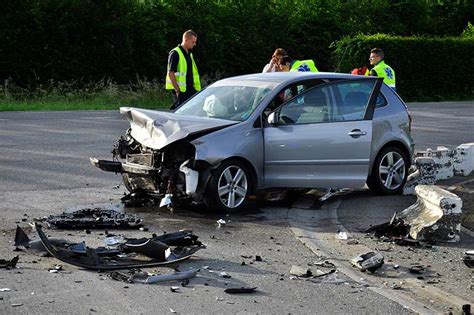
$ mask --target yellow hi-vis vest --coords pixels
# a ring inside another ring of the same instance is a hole
[[[173,50],[177,52],[179,56],[179,59],[177,68],[177,72],[175,74],[176,79],[180,92],[186,92],[186,84],[187,64],[186,59],[179,46],[173,49]],[[199,75],[197,67],[193,57],[192,53],[190,53],[190,57],[192,62],[193,84],[195,90],[200,92],[201,87]],[[174,88],[168,74],[166,76],[166,84],[165,86],[166,90],[174,90]]]
[[[378,64],[373,67],[373,70],[376,72],[378,77],[383,77],[383,82],[389,86],[390,87],[394,89],[396,88],[396,84],[395,73],[393,69],[384,62],[384,60],[381,60]]]
[[[296,60],[293,64],[290,70],[292,72],[298,72],[296,71],[305,72],[318,72],[318,69],[317,69],[313,60]]]

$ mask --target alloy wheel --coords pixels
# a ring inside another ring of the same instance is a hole
[[[405,175],[405,162],[402,155],[395,151],[391,151],[386,154],[382,157],[379,167],[379,175],[384,187],[390,190],[394,190],[400,187],[404,181]]]
[[[218,181],[218,195],[221,201],[226,207],[231,208],[236,208],[244,202],[248,189],[248,184],[247,177],[243,169],[235,165],[231,165],[222,172]]]

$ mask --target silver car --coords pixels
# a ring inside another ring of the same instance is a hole
[[[177,201],[203,201],[209,207],[227,211],[235,211],[245,206],[250,196],[261,190],[280,188],[349,188],[362,187],[366,183],[373,192],[384,194],[396,194],[401,192],[406,181],[415,143],[410,134],[411,120],[405,104],[393,90],[384,84],[380,78],[331,73],[311,73],[291,72],[256,74],[234,77],[218,81],[196,94],[173,112],[148,110],[136,108],[123,107],[119,110],[130,122],[131,128],[117,142],[113,151],[114,159],[110,161],[91,158],[92,164],[104,170],[121,173],[126,187],[133,193],[146,193],[161,199],[167,194]]]

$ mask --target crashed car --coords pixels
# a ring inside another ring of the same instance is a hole
[[[121,107],[119,112],[129,120],[130,126],[125,135],[118,140],[113,150],[114,160],[101,160],[91,157],[91,163],[103,170],[122,174],[124,183],[130,192],[144,192],[160,197],[170,193],[175,200],[193,200],[224,211],[236,211],[245,206],[250,196],[260,190],[279,188],[347,188],[362,187],[366,182],[371,190],[384,194],[399,194],[406,181],[415,143],[410,134],[411,120],[405,104],[395,92],[383,83],[381,78],[331,73],[266,73],[233,77],[218,81],[196,94],[173,112]]]

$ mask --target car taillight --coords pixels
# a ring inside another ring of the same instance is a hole
[[[411,115],[409,111],[407,109],[407,112],[409,120],[409,132],[411,132],[412,128],[412,122],[413,120]]]

